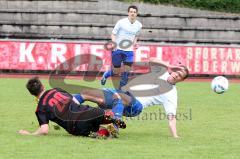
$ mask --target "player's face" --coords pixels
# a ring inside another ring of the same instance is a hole
[[[132,20],[135,20],[137,16],[137,10],[132,8],[130,8],[128,13],[128,17]]]
[[[174,84],[175,84],[184,80],[184,76],[185,78],[187,74],[185,70],[184,69],[180,69],[172,72],[171,73],[167,80],[168,80],[169,83]]]

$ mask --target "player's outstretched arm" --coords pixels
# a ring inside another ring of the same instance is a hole
[[[48,124],[44,124],[40,126],[36,131],[32,133],[26,130],[19,130],[18,133],[22,135],[47,135],[49,130],[49,128]]]
[[[174,138],[179,138],[179,136],[177,134],[176,122],[176,118],[175,115],[170,115],[172,116],[168,116],[168,118],[169,128],[171,133]]]

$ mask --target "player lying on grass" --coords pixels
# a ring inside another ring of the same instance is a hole
[[[35,132],[31,133],[25,130],[20,130],[18,133],[25,135],[47,135],[49,131],[49,125],[48,127],[49,120],[56,123],[63,128],[70,134],[75,135],[85,136],[89,136],[92,131],[94,133],[93,137],[100,136],[109,136],[111,135],[116,136],[117,131],[111,124],[112,123],[116,124],[119,128],[125,128],[126,126],[124,122],[114,119],[109,116],[105,115],[104,110],[100,108],[96,108],[85,105],[79,105],[74,102],[72,95],[65,91],[61,89],[57,88],[50,89],[45,91],[44,87],[38,77],[34,77],[27,82],[26,86],[29,92],[38,99],[38,105],[36,111],[36,115],[40,126]],[[101,124],[110,124],[106,129],[100,127]]]
[[[116,118],[121,118],[123,115],[129,117],[137,116],[141,113],[143,108],[145,108],[149,106],[162,104],[165,110],[167,117],[170,130],[173,137],[178,137],[177,133],[176,122],[177,98],[177,92],[175,84],[184,80],[188,75],[188,69],[184,66],[172,66],[164,63],[154,58],[150,60],[151,68],[151,72],[148,74],[139,76],[132,80],[131,80],[129,84],[122,88],[122,90],[112,89],[89,89],[81,90],[79,94],[73,95],[81,104],[85,101],[91,101],[97,103],[101,108],[106,109],[111,109]],[[146,86],[155,87],[155,89],[146,89]],[[137,86],[137,90],[131,89]]]

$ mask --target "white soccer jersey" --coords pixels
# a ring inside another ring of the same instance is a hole
[[[130,47],[126,48],[121,47],[119,44],[125,40],[131,40],[129,41],[133,42],[136,36],[139,35],[140,31],[142,27],[142,24],[137,20],[132,24],[129,20],[128,18],[124,18],[120,20],[116,23],[116,24],[112,32],[116,37],[117,49],[123,50],[126,51],[133,51],[133,46],[131,45]],[[125,46],[128,46],[129,44],[130,43],[126,42],[121,45]]]
[[[142,97],[136,97],[136,99],[140,101],[143,106],[143,108],[145,108],[149,106],[155,105],[159,105],[159,104],[163,105],[163,106],[165,110],[166,114],[171,114],[176,115],[177,105],[177,92],[176,87],[177,86],[173,85],[172,89],[169,91],[165,93],[158,95],[154,96]],[[168,80],[166,79],[171,75],[167,72],[164,73],[164,74],[157,78],[164,80]]]

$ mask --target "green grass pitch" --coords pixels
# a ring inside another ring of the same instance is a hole
[[[180,139],[174,139],[170,136],[166,119],[164,119],[163,110],[161,106],[155,106],[145,109],[139,117],[132,119],[125,119],[127,123],[127,129],[120,131],[120,135],[118,139],[100,140],[81,137],[75,137],[68,134],[63,129],[57,130],[52,129],[54,124],[50,123],[50,133],[46,136],[22,136],[16,133],[20,129],[26,129],[32,131],[36,130],[38,124],[35,115],[36,103],[33,97],[29,94],[25,88],[26,79],[14,79],[0,78],[0,124],[0,159],[50,159],[54,158],[59,159],[77,158],[92,159],[100,158],[107,159],[113,159],[117,158],[122,159],[189,159],[237,159],[240,155],[240,95],[240,88],[239,83],[230,83],[230,89],[222,95],[214,94],[210,88],[210,83],[196,82],[185,82],[178,84],[178,95],[179,99],[178,112],[178,132],[181,137]],[[100,87],[99,81],[84,84],[99,87]],[[77,84],[80,80],[67,80],[71,83]],[[49,84],[45,78],[44,84]]]

